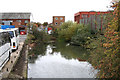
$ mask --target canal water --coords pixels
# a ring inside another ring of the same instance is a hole
[[[88,61],[89,55],[89,54],[86,50],[81,47],[77,46],[72,46],[68,44],[64,43],[53,43],[55,44],[43,45],[39,45],[37,46],[40,51],[39,53],[37,50],[37,56],[33,56],[33,57],[29,59],[28,68],[28,78],[95,78],[97,73],[97,69],[96,71]]]

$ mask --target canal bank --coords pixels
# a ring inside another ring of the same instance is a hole
[[[20,53],[20,56],[13,68],[8,77],[9,78],[19,78],[20,79],[27,78],[27,72],[28,66],[27,68],[28,63],[27,59],[28,51],[28,46],[24,43],[23,47]]]

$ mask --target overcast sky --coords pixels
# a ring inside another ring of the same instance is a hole
[[[0,12],[31,12],[33,16],[31,18],[32,21],[39,22],[44,23],[42,22],[47,22],[51,23],[52,21],[52,16],[65,16],[66,20],[66,21],[70,20],[74,21],[74,14],[80,11],[92,11],[90,10],[99,11],[107,11],[109,8],[106,7],[109,6],[111,1],[113,0],[1,0],[0,3],[1,3],[0,6]]]

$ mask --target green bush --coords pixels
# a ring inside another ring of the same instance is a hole
[[[91,35],[90,30],[88,26],[80,25],[80,26],[77,30],[75,35],[73,36],[71,41],[75,44],[78,45],[82,45],[89,44],[89,40],[91,39]]]
[[[29,33],[26,41],[28,44],[34,43],[34,47],[33,45],[32,49],[29,50],[29,55],[33,55],[31,54],[36,55],[43,54],[44,56],[43,52],[44,53],[46,45],[45,44],[46,42],[47,44],[50,39],[50,35],[49,35],[43,31],[38,31],[36,27],[35,26],[32,30],[32,32],[30,35]],[[43,49],[44,49],[44,50],[43,51]]]
[[[73,21],[70,21],[63,23],[58,30],[58,35],[59,39],[62,39],[66,41],[71,41],[71,39],[76,33],[77,29],[81,27],[81,25],[76,23],[71,22]]]
[[[50,36],[46,33],[43,31],[38,31],[37,28],[33,28],[33,36],[35,37],[35,41],[38,43],[43,42],[41,43],[46,43],[50,40]]]

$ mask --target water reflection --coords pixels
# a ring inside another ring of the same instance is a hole
[[[66,48],[66,44],[59,44],[61,45],[56,44],[52,45],[54,44],[50,45],[49,44],[46,48],[45,52],[44,53],[46,54],[42,55],[39,55],[35,60],[33,59],[28,60],[31,62],[33,60],[34,63],[29,63],[28,66],[29,70],[28,71],[28,77],[31,78],[31,77],[34,78],[91,78],[95,77],[95,75],[97,72],[97,70],[93,70],[95,69],[91,66],[91,64],[84,60],[86,55],[85,54],[85,50],[78,47],[68,46]],[[88,54],[87,52],[86,54]]]
[[[34,48],[33,46],[33,49],[28,52],[32,55],[29,56],[29,63],[34,63],[38,57],[38,55],[43,56],[45,55],[46,47],[48,45],[45,45],[42,43],[38,44],[36,44]]]
[[[58,48],[55,49],[55,52],[61,52],[61,55],[66,58],[69,59],[73,59],[71,58],[82,60],[88,60],[89,56],[89,53],[86,51],[87,50],[79,46],[73,46],[66,44],[68,43],[62,43],[58,42],[54,45]]]

